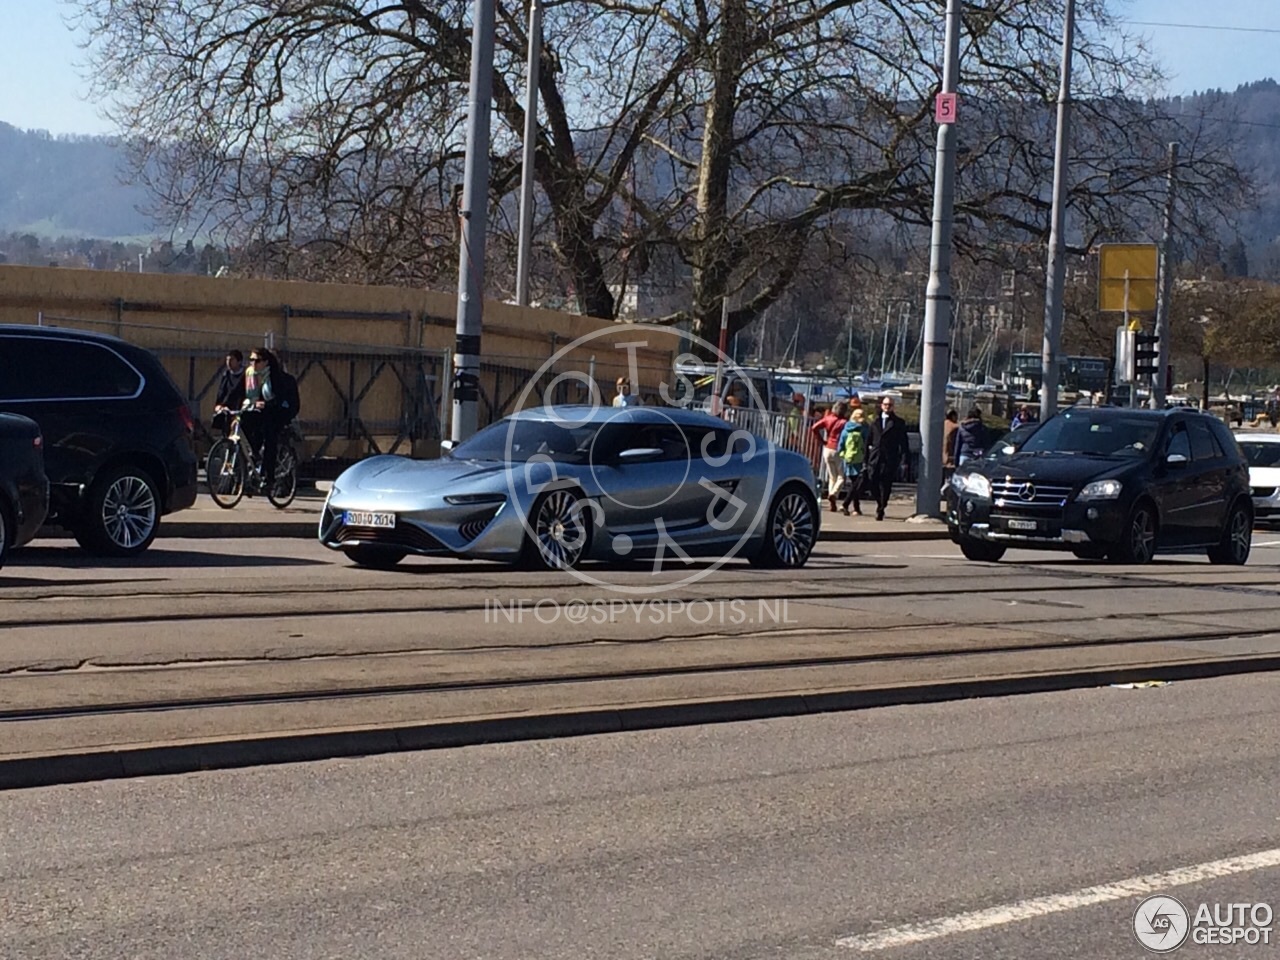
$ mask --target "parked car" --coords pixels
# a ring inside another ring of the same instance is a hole
[[[587,559],[622,561],[670,554],[676,549],[690,556],[741,556],[763,566],[802,568],[816,543],[820,521],[811,465],[806,457],[771,445],[721,420],[697,411],[648,408],[545,407],[521,412],[487,427],[438,460],[416,461],[400,456],[374,456],[348,469],[334,482],[320,521],[319,541],[361,565],[390,568],[410,554],[526,562],[542,568],[569,568]]]
[[[1158,551],[1186,552],[1204,550],[1214,563],[1244,564],[1251,549],[1253,510],[1245,458],[1225,425],[1212,416],[1185,410],[1152,411],[1107,407],[1066,409],[1039,427],[1014,454],[995,461],[981,459],[956,471],[947,490],[950,534],[970,560],[998,561],[1010,546],[1038,549],[1070,549],[1079,558],[1145,563]]]
[[[33,539],[45,520],[48,508],[49,489],[44,467],[41,432],[36,422],[24,416],[0,413],[0,568],[4,565],[10,550],[23,545]]]
[[[1280,518],[1280,434],[1238,432],[1234,435],[1247,461],[1255,516],[1260,521],[1272,522]]]
[[[197,460],[192,441],[194,424],[185,400],[157,358],[148,351],[111,336],[69,329],[25,326],[0,326],[0,412],[19,413],[37,422],[44,439],[45,468],[50,484],[50,522],[70,531],[84,549],[102,556],[132,556],[146,549],[157,535],[161,516],[190,506],[195,501]]]

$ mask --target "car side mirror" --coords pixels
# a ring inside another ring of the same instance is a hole
[[[1172,466],[1178,466],[1183,465],[1189,462],[1187,457],[1185,455],[1177,453],[1167,455],[1166,459],[1166,463]]]
[[[660,459],[664,453],[661,448],[633,448],[622,451],[618,456],[620,464],[629,464],[649,462]]]

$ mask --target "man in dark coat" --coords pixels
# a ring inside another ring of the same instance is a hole
[[[894,482],[897,478],[900,467],[908,455],[909,447],[906,422],[894,413],[894,399],[886,395],[881,400],[879,412],[871,419],[868,458],[868,489],[877,502],[876,520],[883,520]]]
[[[237,349],[232,349],[228,353],[219,379],[215,402],[213,424],[215,428],[219,428],[225,433],[229,430],[231,416],[240,411],[245,398],[245,370],[243,364],[243,354]]]

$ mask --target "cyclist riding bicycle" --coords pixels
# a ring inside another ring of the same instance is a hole
[[[273,488],[279,438],[281,433],[298,414],[299,408],[297,381],[284,370],[272,352],[262,347],[252,350],[249,367],[245,370],[245,398],[241,416],[241,425],[256,458],[262,464],[263,478],[263,489],[269,490]]]

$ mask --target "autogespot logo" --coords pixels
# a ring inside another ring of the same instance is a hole
[[[673,587],[697,582],[747,550],[763,533],[774,484],[777,448],[755,433],[770,431],[778,418],[749,375],[707,341],[668,327],[638,324],[627,327],[626,342],[595,343],[603,337],[618,337],[618,327],[603,328],[563,346],[532,376],[516,400],[506,431],[507,487],[513,501],[521,506],[526,535],[548,565],[563,567],[584,583],[628,594],[666,594]],[[694,383],[714,377],[717,370],[746,387],[741,406],[731,409],[748,429],[736,424],[727,438],[686,423],[678,411],[704,409],[713,394]],[[625,367],[632,390],[655,390],[661,406],[617,406],[603,395],[591,372],[572,368],[569,358],[616,350],[614,369]],[[688,533],[723,536],[724,546],[697,562],[686,548]],[[639,360],[642,349],[677,354],[672,370],[642,370]],[[765,493],[756,504],[737,497],[737,486],[749,474]],[[554,402],[566,384],[590,398],[586,404],[564,407]],[[687,571],[680,578],[658,577],[638,584],[627,568],[652,572]],[[614,562],[585,568],[574,565],[583,553]],[[705,354],[678,353],[692,343]]]
[[[1157,895],[1146,898],[1138,907],[1133,918],[1134,933],[1139,943],[1152,953],[1168,953],[1178,948],[1186,941],[1190,927],[1190,916],[1184,905],[1177,899],[1166,895]]]

